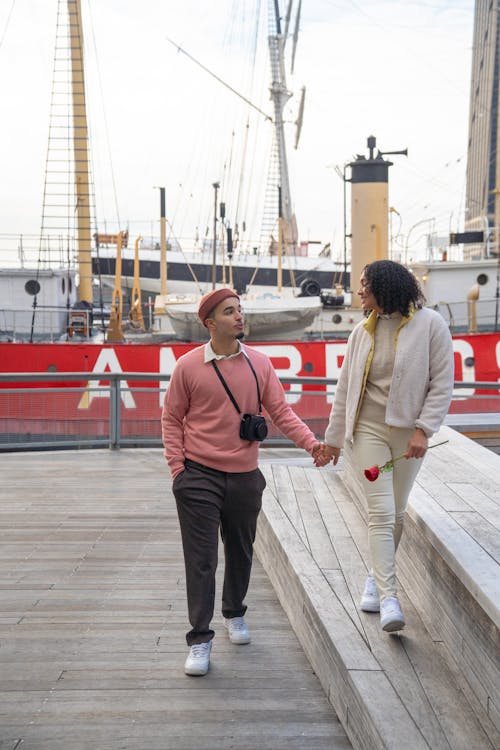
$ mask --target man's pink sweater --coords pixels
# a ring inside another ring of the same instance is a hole
[[[257,468],[259,443],[242,440],[239,436],[240,417],[219,380],[211,362],[204,363],[204,346],[200,346],[181,356],[175,367],[165,397],[162,418],[162,432],[165,452],[172,478],[183,470],[186,458],[224,472],[247,472]],[[245,354],[250,358],[258,379],[263,405],[274,425],[298,446],[310,452],[317,441],[313,433],[295,414],[285,399],[285,394],[268,356],[254,350],[244,347]],[[242,352],[238,357],[217,360],[217,366],[243,413],[258,414],[258,400],[255,379]]]

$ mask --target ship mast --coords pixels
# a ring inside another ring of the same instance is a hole
[[[274,33],[269,34],[268,40],[271,70],[271,80],[270,93],[274,108],[274,117],[275,135],[278,153],[279,165],[279,175],[281,191],[282,212],[284,221],[291,221],[291,200],[283,116],[284,107],[293,94],[287,89],[285,72],[284,53],[286,41],[286,35],[282,33],[278,2],[278,0],[273,0],[270,9],[271,16],[270,25],[272,29],[274,19]]]
[[[278,187],[281,198],[281,204],[279,210],[283,227],[283,234],[282,241],[287,248],[286,252],[295,252],[297,241],[297,233],[295,217],[293,213],[288,167],[284,122],[284,109],[292,94],[288,89],[286,81],[285,62],[285,50],[293,0],[289,0],[283,31],[279,8],[279,0],[269,0],[269,24],[268,43],[270,60],[271,76],[270,95],[274,109],[274,157],[277,161],[277,184],[269,185],[273,203],[276,199]],[[295,52],[300,16],[300,3],[299,1],[294,38],[293,56]]]
[[[83,42],[83,32],[80,0],[67,0],[70,34],[73,123],[73,145],[75,190],[76,204],[75,209],[77,221],[79,283],[79,300],[91,304],[93,300],[92,278],[91,243],[91,226],[89,188],[88,131],[86,111]]]

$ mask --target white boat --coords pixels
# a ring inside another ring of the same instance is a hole
[[[292,340],[301,338],[306,328],[312,325],[315,319],[322,309],[322,304],[319,297],[311,298],[282,298],[275,296],[267,295],[262,297],[250,298],[242,298],[241,305],[245,320],[245,339],[253,341],[265,341],[276,340],[279,330],[279,338]],[[184,301],[180,298],[170,297],[165,306],[165,311],[169,322],[175,333],[177,339],[188,341],[202,341],[207,339],[207,330],[200,322],[198,316],[198,300]]]

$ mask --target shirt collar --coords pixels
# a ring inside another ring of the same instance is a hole
[[[237,339],[238,349],[234,354],[228,355],[219,355],[215,353],[209,340],[204,347],[204,363],[207,363],[213,360],[231,359],[237,357],[243,351],[241,342]]]

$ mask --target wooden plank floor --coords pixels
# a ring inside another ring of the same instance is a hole
[[[225,750],[339,750],[351,747],[278,602],[266,574],[256,559],[248,601],[253,643],[240,648],[229,643],[223,631],[220,613],[214,618],[216,633],[211,670],[204,679],[184,676],[186,613],[183,563],[175,508],[161,450],[97,451],[3,454],[0,458],[0,750]]]
[[[369,558],[366,523],[343,484],[341,470],[330,468],[320,471],[310,467],[309,461],[263,466],[267,481],[267,490],[279,504],[321,570],[331,589],[399,696],[401,702],[412,719],[426,746],[441,750],[491,750],[499,745],[487,735],[460,687],[460,677],[443,657],[442,643],[433,639],[425,628],[419,615],[400,585],[400,596],[407,623],[405,630],[398,635],[388,635],[381,630],[378,615],[360,612],[358,605],[367,571]],[[455,509],[460,515],[460,483],[455,486]],[[495,514],[485,500],[484,505],[490,523],[495,523]],[[422,472],[424,484],[430,481],[428,470]],[[478,491],[485,490],[480,481]],[[485,535],[485,548],[489,538]],[[447,467],[452,472],[457,467]],[[478,533],[475,527],[470,533]]]

